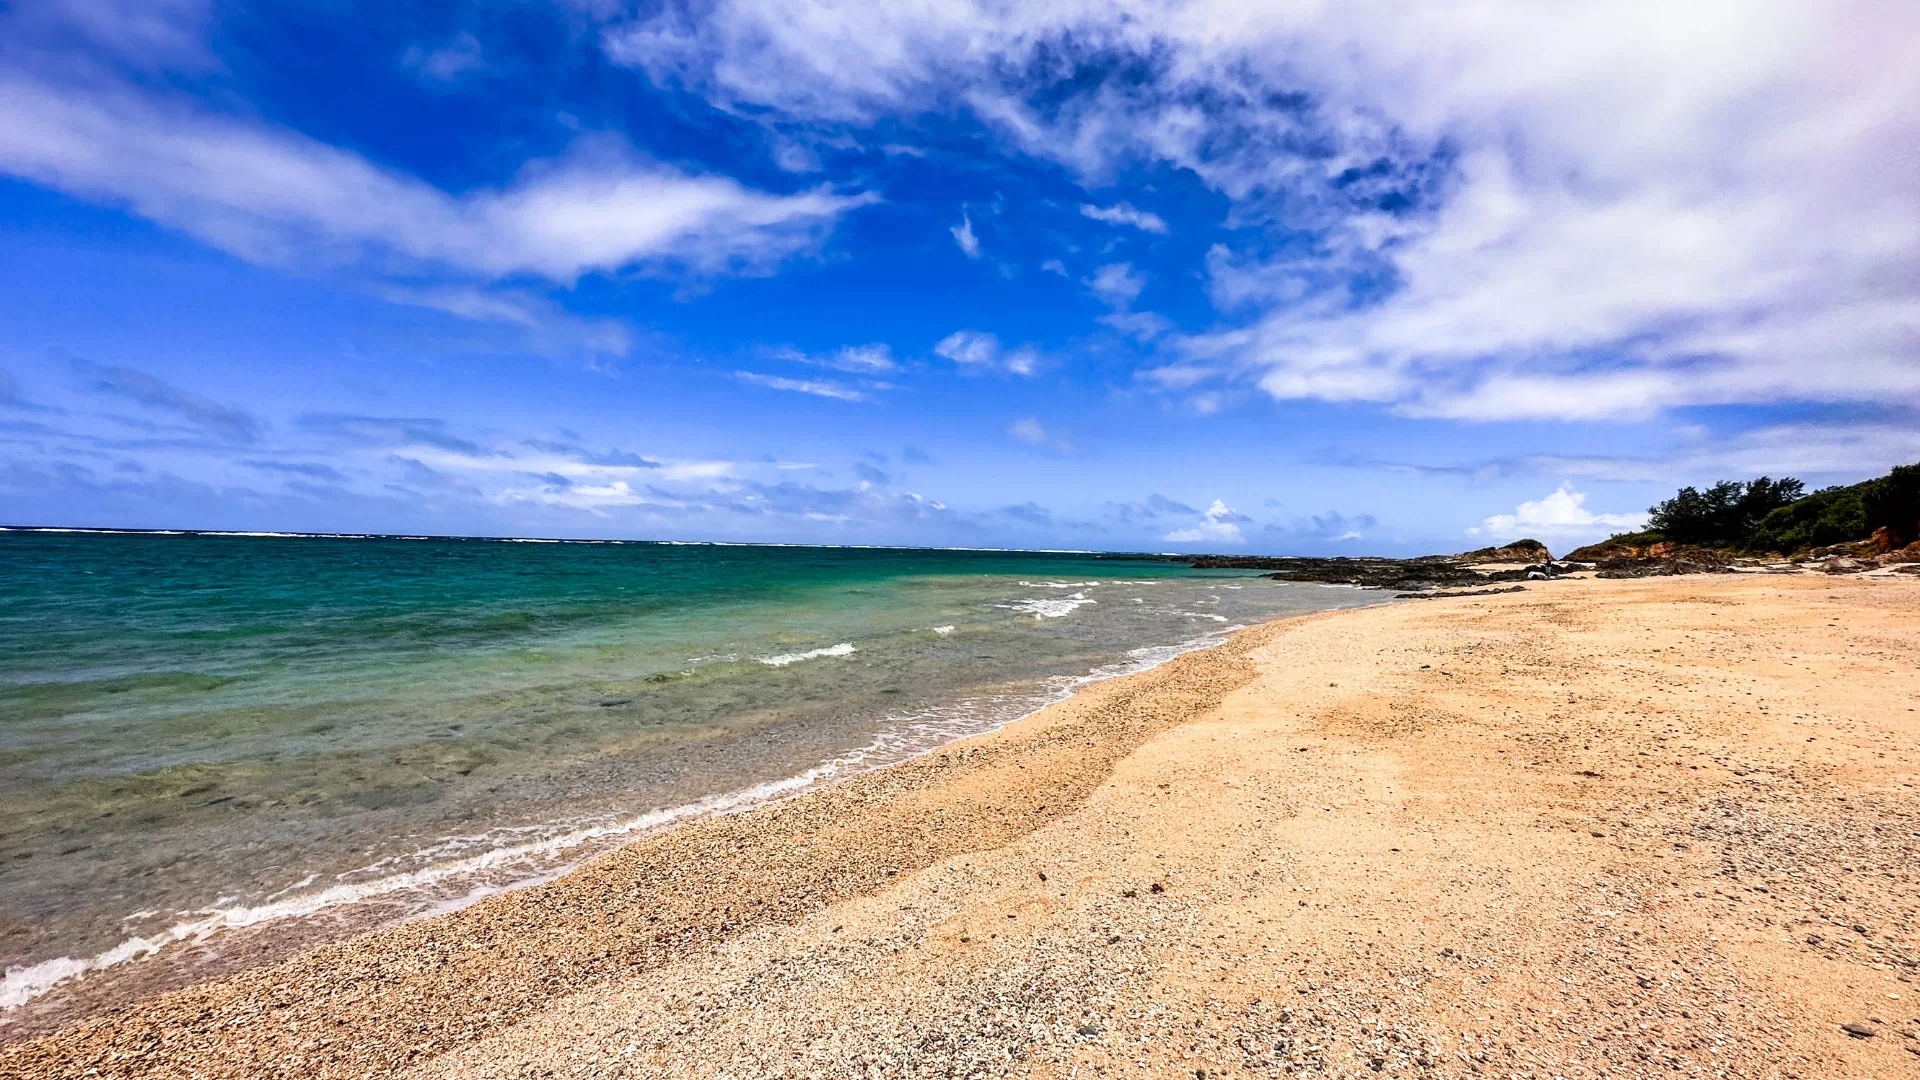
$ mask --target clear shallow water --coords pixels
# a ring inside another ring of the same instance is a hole
[[[0,1007],[15,1007],[104,970],[217,953],[226,934],[280,923],[415,916],[548,876],[636,834],[690,815],[736,809],[1002,725],[1093,679],[1149,666],[1237,626],[1283,615],[1379,601],[1379,594],[1278,583],[1247,575],[1070,554],[426,539],[168,536],[0,532],[0,993]]]

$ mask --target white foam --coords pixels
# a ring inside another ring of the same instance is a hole
[[[1037,621],[1046,618],[1057,618],[1066,616],[1081,606],[1098,603],[1081,592],[1076,592],[1064,598],[1039,598],[994,606],[1033,615]]]
[[[69,980],[107,969],[182,942],[202,942],[222,931],[243,929],[283,919],[310,916],[334,908],[414,892],[457,878],[474,877],[518,863],[538,864],[543,858],[588,845],[650,831],[685,818],[736,812],[812,785],[865,758],[866,747],[795,775],[609,824],[591,826],[450,861],[430,862],[433,853],[474,842],[475,837],[452,837],[428,849],[339,875],[336,881],[402,861],[427,861],[422,868],[357,882],[347,882],[261,904],[207,909],[152,936],[134,936],[99,954],[87,958],[59,957],[29,966],[8,968],[0,985],[0,1009],[16,1008]],[[578,860],[559,866],[545,866],[506,885],[478,886],[457,899],[435,903],[420,913],[439,913],[459,908],[492,894],[554,878],[578,864]],[[507,830],[533,833],[538,828]]]
[[[740,658],[739,653],[727,653],[725,654],[711,654],[687,658],[686,663],[697,665],[718,662],[737,662]]]
[[[760,663],[772,666],[785,666],[798,662],[818,658],[848,656],[857,650],[851,643],[844,642],[832,646],[815,649],[799,653],[783,654],[758,658]]]
[[[1082,675],[1056,677],[1039,696],[968,698],[924,713],[888,716],[891,726],[865,745],[827,760],[799,774],[618,821],[552,832],[566,823],[497,829],[479,835],[449,837],[424,849],[336,875],[335,884],[320,890],[284,895],[314,881],[314,875],[271,895],[266,903],[205,909],[155,935],[130,937],[110,949],[86,958],[58,957],[32,965],[9,967],[0,981],[0,1011],[19,1007],[64,983],[184,943],[201,943],[217,933],[312,915],[343,906],[425,891],[433,885],[525,866],[505,883],[477,882],[460,895],[419,904],[410,914],[420,917],[459,909],[486,897],[553,880],[615,842],[690,818],[739,812],[795,794],[842,773],[866,770],[909,760],[959,739],[998,730],[1068,697],[1081,686],[1150,669],[1188,652],[1224,644],[1225,636],[1206,636],[1170,645],[1131,649],[1126,660],[1098,667]],[[537,837],[442,861],[442,855],[484,845],[506,836]],[[854,652],[850,642],[795,655],[794,659]],[[387,874],[387,868],[410,861],[419,869]],[[587,847],[570,858],[554,858]]]
[[[943,637],[952,634],[956,629],[955,625],[950,624],[946,625],[938,626],[928,628],[934,633]]]
[[[1036,588],[1063,589],[1079,589],[1099,586],[1100,582],[1091,580],[1078,582],[1032,582],[1023,580],[1018,583],[1023,587]]]

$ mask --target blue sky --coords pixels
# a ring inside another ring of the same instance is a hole
[[[813,0],[254,5],[183,0],[40,0],[0,8],[0,514],[7,523],[1313,553],[1444,551],[1532,534],[1560,548],[1636,525],[1647,504],[1683,483],[1788,472],[1821,486],[1920,457],[1920,18],[1911,4],[1442,5],[1178,3],[861,5]]]

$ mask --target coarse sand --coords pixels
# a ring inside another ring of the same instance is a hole
[[[1131,1076],[1920,1077],[1920,642],[1920,579],[1713,574],[1657,580],[1535,582],[1523,593],[1396,604],[1269,623],[1143,674],[1098,684],[1007,729],[749,813],[695,822],[639,841],[548,884],[310,951],[282,964],[156,997],[0,1048],[0,1077],[602,1077]]]

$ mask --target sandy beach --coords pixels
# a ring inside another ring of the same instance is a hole
[[[1920,580],[1801,574],[1536,582],[1521,593],[1412,602],[1269,623],[1145,673],[1098,684],[1014,726],[772,806],[647,837],[554,882],[312,951],[278,966],[186,989],[0,1048],[0,1077],[1275,1076],[1279,1075],[1896,1077],[1920,1072]]]

